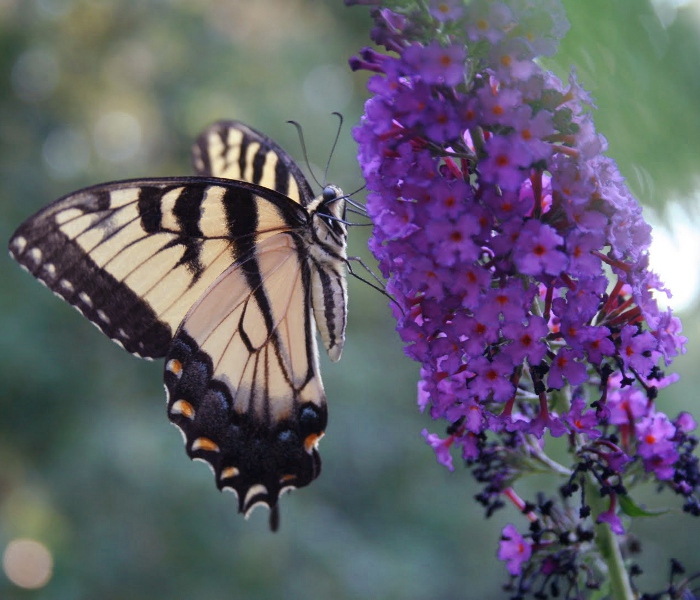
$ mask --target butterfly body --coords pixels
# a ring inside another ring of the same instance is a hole
[[[159,178],[108,183],[81,190],[55,201],[21,225],[10,241],[10,254],[27,270],[89,319],[104,333],[131,353],[147,359],[165,358],[164,376],[170,420],[183,431],[188,455],[211,465],[218,488],[234,490],[244,514],[260,503],[275,510],[281,492],[306,485],[319,475],[321,463],[317,448],[327,423],[326,401],[318,366],[316,323],[331,360],[338,360],[343,349],[347,299],[345,272],[347,232],[344,222],[345,202],[341,189],[328,185],[316,199],[302,173],[289,156],[269,138],[240,123],[231,121],[214,124],[201,135],[192,153],[198,177]]]

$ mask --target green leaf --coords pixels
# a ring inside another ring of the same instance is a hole
[[[618,497],[621,509],[627,515],[631,517],[655,517],[667,513],[669,509],[660,509],[650,510],[638,505],[629,495],[619,495]]]
[[[601,587],[591,592],[590,600],[604,600],[610,597],[610,585],[608,580],[601,582]]]

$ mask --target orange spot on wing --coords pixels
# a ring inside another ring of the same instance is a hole
[[[182,363],[176,359],[172,359],[167,362],[166,369],[176,375],[180,374],[182,370]]]
[[[309,453],[318,446],[319,441],[323,437],[323,433],[319,434],[311,434],[305,438],[304,443],[305,450]]]
[[[195,411],[193,406],[188,402],[184,400],[180,399],[174,403],[171,408],[171,413],[183,415],[191,420],[195,417]]]
[[[220,477],[221,480],[229,479],[237,476],[240,472],[238,468],[232,466],[222,469]]]
[[[201,450],[215,452],[219,452],[220,450],[218,445],[214,442],[208,438],[200,437],[195,440],[192,445],[192,450]]]

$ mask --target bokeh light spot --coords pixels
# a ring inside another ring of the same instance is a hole
[[[133,158],[139,151],[141,147],[142,133],[141,125],[133,114],[122,111],[111,111],[100,116],[94,126],[93,137],[95,148],[99,156],[105,160],[112,162],[122,162]]]
[[[34,4],[37,11],[41,16],[58,19],[67,15],[72,9],[74,4],[74,0],[35,0]]]
[[[42,148],[42,156],[52,175],[58,179],[66,179],[77,176],[86,170],[90,157],[90,150],[88,141],[82,133],[76,129],[67,127],[54,130],[47,136]]]
[[[18,538],[9,542],[3,554],[3,570],[10,581],[19,587],[27,589],[37,589],[46,585],[52,576],[53,568],[53,557],[47,547],[40,542],[25,538]]]
[[[670,202],[667,208],[667,221],[661,220],[651,209],[645,208],[644,217],[652,227],[652,242],[650,250],[649,259],[651,269],[658,274],[663,282],[673,295],[669,300],[665,294],[655,294],[660,306],[670,306],[676,311],[688,310],[696,302],[700,291],[700,272],[694,267],[700,263],[700,224],[690,216],[685,208],[677,202]]]
[[[59,69],[58,62],[53,52],[47,49],[39,48],[33,48],[22,53],[15,62],[11,74],[12,87],[17,97],[28,102],[35,102],[48,98],[54,90],[59,80]]]

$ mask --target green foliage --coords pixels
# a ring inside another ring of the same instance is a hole
[[[699,176],[696,141],[700,135],[700,112],[697,107],[700,90],[697,69],[700,53],[698,7],[691,2],[676,11],[669,3],[657,2],[655,9],[649,1],[563,0],[571,26],[556,58],[547,63],[550,68],[555,64],[560,77],[566,77],[571,64],[575,65],[582,83],[591,93],[598,108],[595,115],[597,129],[607,137],[610,148],[609,154],[618,161],[631,189],[643,203],[662,209],[667,200],[677,197],[687,201],[695,192]]]
[[[621,510],[627,515],[631,517],[653,517],[660,516],[669,512],[669,509],[661,509],[651,510],[637,504],[631,496],[627,495],[619,495],[618,498]]]

